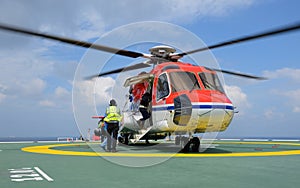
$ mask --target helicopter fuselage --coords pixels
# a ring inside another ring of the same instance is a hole
[[[232,103],[225,93],[216,73],[204,67],[178,62],[166,62],[156,66],[147,76],[141,76],[140,82],[148,81],[151,88],[147,90],[152,92],[152,101],[149,109],[151,116],[145,123],[145,127],[150,127],[149,134],[153,133],[174,132],[190,132],[194,133],[215,132],[220,132],[226,130],[232,120],[234,113],[234,108]],[[136,108],[135,110],[124,112],[124,118],[123,123],[124,131],[138,131],[140,128],[136,122],[142,117]],[[138,75],[135,80],[137,84]]]

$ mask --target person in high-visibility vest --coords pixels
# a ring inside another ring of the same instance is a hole
[[[121,121],[122,117],[120,113],[120,109],[117,106],[117,104],[115,100],[113,98],[110,102],[109,107],[107,107],[106,112],[106,116],[104,119],[104,120],[107,124],[107,131],[108,135],[107,140],[107,150],[105,151],[112,152],[116,152],[116,146],[118,133],[119,127],[119,122]]]

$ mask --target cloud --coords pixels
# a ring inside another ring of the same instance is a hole
[[[1,104],[2,100],[3,102],[6,97],[6,95],[2,93],[0,93],[0,102]]]
[[[55,97],[58,98],[63,98],[70,97],[70,92],[66,89],[62,87],[61,88],[60,86],[56,88],[54,94],[55,92]]]
[[[56,105],[53,101],[47,100],[43,100],[39,102],[40,107],[41,106],[48,107],[55,107]]]
[[[282,92],[282,95],[284,95],[290,98],[295,102],[300,103],[300,97],[299,99],[300,93],[300,89],[295,90],[287,91]]]
[[[274,71],[264,71],[263,74],[265,77],[272,79],[278,78],[282,79],[283,78],[287,78],[297,82],[300,82],[300,69],[284,68],[280,69],[278,69]]]
[[[0,62],[1,66],[0,74],[0,78],[1,92],[9,97],[13,96],[23,98],[30,98],[34,100],[37,95],[42,95],[48,85],[45,79],[52,72],[53,68],[53,62],[46,59],[36,52],[34,48],[34,50],[30,49],[14,50],[1,50]]]
[[[117,1],[91,0],[87,2],[80,0],[68,0],[62,1],[54,0],[46,0],[42,1],[36,0],[31,0],[30,2],[18,1],[3,1],[0,8],[1,16],[0,21],[27,27],[29,28],[71,37],[78,37],[82,39],[97,37],[105,32],[108,28],[112,28],[121,25],[144,20],[175,21],[180,23],[191,22],[195,20],[207,17],[223,16],[235,10],[246,8],[254,4],[254,0],[203,0],[199,1],[189,0],[169,0],[165,1],[157,0],[149,1],[131,0]]]
[[[270,108],[265,110],[263,115],[266,119],[271,120],[277,119],[281,119],[285,117],[285,113],[276,109],[277,108],[272,107]]]
[[[40,98],[42,98],[43,99],[39,101],[38,104],[43,107],[51,107],[51,108],[67,110],[67,111],[71,110],[71,103],[72,99],[71,92],[67,90],[67,89],[60,86],[57,86],[53,92],[54,93],[49,93]]]
[[[183,0],[179,0],[177,1],[170,1],[170,11],[169,13],[171,18],[178,18],[186,21],[187,19],[192,20],[190,19],[196,15],[198,15],[194,19],[206,17],[210,16],[214,17],[215,16],[223,16],[227,14],[233,10],[242,8],[247,7],[252,5],[254,1],[252,0],[205,0],[199,1],[187,0],[189,1]]]
[[[295,90],[285,91],[280,94],[286,96],[289,100],[288,104],[290,105],[288,106],[292,106],[293,110],[292,111],[296,113],[300,113],[300,97],[299,99],[300,93],[300,89]]]
[[[30,100],[34,100],[38,97],[42,96],[45,89],[47,85],[45,81],[39,78],[32,78],[34,79],[18,80],[13,80],[9,82],[6,82],[7,85],[5,90],[1,92],[1,89],[0,92],[1,93],[3,98],[2,99],[10,97],[17,98],[18,98],[22,101],[30,99]]]
[[[274,114],[273,110],[269,109],[270,110],[266,110],[264,113],[264,117],[268,118],[266,119],[271,119],[274,115]]]
[[[300,106],[297,106],[293,108],[293,112],[298,113],[300,113]]]
[[[264,71],[263,75],[271,79],[277,79],[273,83],[273,87],[277,88],[276,89],[272,89],[270,93],[280,96],[280,100],[289,108],[291,112],[298,113],[300,112],[300,97],[299,99],[300,93],[300,88],[296,86],[300,85],[300,69],[286,68],[276,69],[278,70],[268,71]],[[280,89],[278,89],[278,86],[280,86]]]
[[[6,95],[2,92],[6,92],[4,91],[8,88],[7,87],[1,84],[0,85],[0,104],[3,100],[4,102],[4,100],[6,97]]]
[[[170,1],[124,1],[116,3],[115,1],[99,1],[93,0],[88,3],[81,0],[67,1],[39,1],[33,0],[29,2],[17,1],[3,1],[0,8],[1,15],[0,22],[7,23],[45,32],[85,40],[98,37],[108,30],[114,27],[132,22],[147,20],[154,20],[184,22],[208,16],[219,16],[227,13],[233,10],[251,6],[254,2],[251,0],[228,0],[214,1],[210,0],[196,1],[184,1],[180,0]],[[0,61],[2,70],[0,75],[1,83],[9,86],[8,90],[12,92],[18,91],[32,95],[34,92],[41,93],[47,85],[46,77],[60,71],[56,68],[62,67],[58,63],[64,63],[53,58],[51,62],[45,55],[53,50],[50,48],[59,44],[43,40],[1,32],[0,37],[1,43],[0,48],[3,49],[0,56]],[[26,83],[29,83],[28,87]],[[35,88],[31,87],[38,86]]]
[[[36,79],[26,80],[26,82],[22,81],[24,80],[16,81],[16,88],[18,92],[19,93],[23,95],[30,96],[35,95],[42,94],[44,90],[46,87],[46,82],[43,80],[39,78],[35,78]]]
[[[98,99],[98,104],[107,104],[107,101],[109,101],[111,97],[110,90],[114,87],[115,83],[115,80],[110,77],[104,77],[102,78],[98,78],[96,81],[96,83],[94,89],[95,98]]]
[[[299,99],[300,93],[300,89],[290,90],[285,89],[283,90],[274,90],[273,89],[272,94],[277,94],[275,95],[280,96],[280,99],[277,100],[282,100],[283,103],[289,107],[289,109],[293,109],[290,111],[297,113],[299,113],[300,111],[300,97]]]
[[[25,48],[21,50],[10,49],[2,50],[1,51],[0,61],[1,65],[1,74],[0,76],[1,80],[9,78],[20,79],[31,79],[33,78],[46,76],[50,73],[51,73],[54,62],[53,62],[48,59],[43,57],[41,53],[37,52],[38,50],[39,52],[39,46],[38,46],[34,48]]]
[[[234,105],[234,106],[241,107],[245,108],[243,107],[249,108],[251,106],[249,102],[248,103],[247,95],[243,92],[241,88],[237,86],[233,86],[225,85],[224,87],[226,91],[226,92]]]
[[[111,93],[110,92],[112,88],[113,88],[115,84],[115,80],[110,77],[102,77],[91,80],[84,80],[78,81],[74,83],[73,90],[73,95],[78,104],[82,103],[97,106],[95,105],[100,105],[107,104],[107,101],[109,101],[111,97]]]

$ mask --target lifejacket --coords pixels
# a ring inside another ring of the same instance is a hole
[[[135,102],[139,101],[142,97],[142,96],[145,92],[149,84],[148,85],[148,81],[147,83],[146,81],[142,83],[138,83],[134,85],[131,92],[132,92],[134,102]]]
[[[122,116],[120,114],[120,109],[115,106],[109,106],[106,110],[106,118],[105,116],[104,121],[109,123],[112,122],[117,122],[121,121]]]

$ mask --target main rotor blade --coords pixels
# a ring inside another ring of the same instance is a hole
[[[139,69],[149,67],[152,65],[146,62],[142,62],[144,63],[140,63],[133,65],[125,67],[124,67],[110,71],[105,72],[95,75],[88,77],[85,78],[87,79],[91,79],[97,77],[105,76],[106,75],[118,73],[123,72]]]
[[[38,32],[14,26],[4,25],[6,24],[0,24],[0,29],[7,31],[23,34],[45,38],[69,44],[86,48],[90,48],[98,50],[116,54],[120,55],[134,58],[141,57],[147,57],[145,58],[149,57],[141,53],[114,48],[106,46],[96,44],[88,43],[90,42],[81,41],[73,39],[63,37],[47,34]]]
[[[264,32],[246,36],[235,39],[222,42],[207,47],[201,48],[195,50],[189,51],[174,55],[174,57],[175,59],[180,58],[186,55],[198,52],[205,51],[211,49],[219,48],[220,47],[227,46],[235,44],[253,40],[261,38],[263,38],[275,35],[282,34],[288,32],[295,31],[299,29],[300,29],[300,22],[298,22],[298,23],[272,30]]]
[[[242,73],[235,72],[226,70],[211,68],[204,67],[207,68],[205,69],[212,70],[218,72],[220,72],[236,76],[247,78],[252,79],[263,80],[267,80],[267,78],[263,77],[256,76]]]

